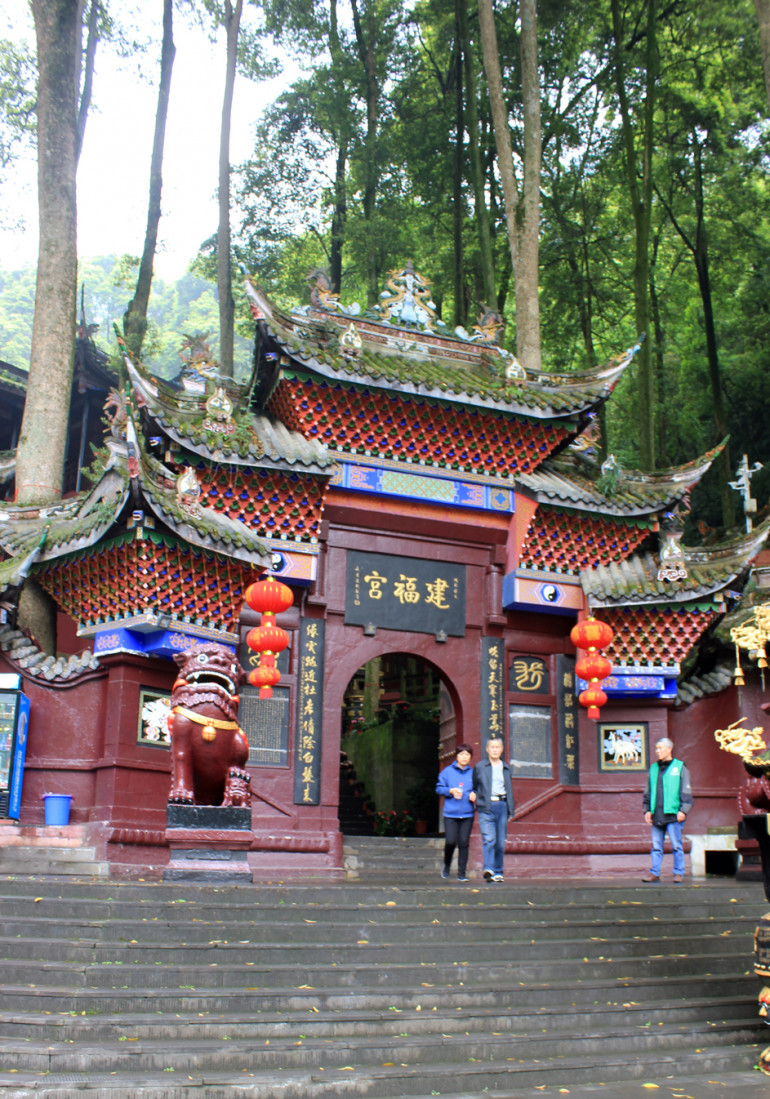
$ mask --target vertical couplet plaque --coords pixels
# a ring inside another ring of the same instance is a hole
[[[300,622],[300,644],[297,683],[297,729],[294,792],[294,804],[319,804],[320,798],[322,701],[324,673],[324,643],[325,621],[303,617]]]
[[[504,695],[504,643],[502,639],[486,637],[482,639],[482,658],[480,704],[480,719],[482,759],[488,739],[495,737],[505,740],[504,735],[503,701]]]
[[[562,785],[579,785],[578,719],[577,680],[575,670],[576,657],[569,655],[556,655],[557,684],[556,688],[558,727],[558,746],[559,780]]]

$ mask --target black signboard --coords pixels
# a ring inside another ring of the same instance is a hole
[[[511,658],[508,688],[510,692],[544,695],[550,694],[548,667],[546,659],[536,656],[516,655]]]
[[[482,641],[482,652],[480,708],[481,747],[483,753],[487,741],[495,736],[504,741],[503,688],[504,684],[504,643],[502,639],[484,637]]]
[[[324,672],[324,638],[325,624],[323,620],[308,619],[303,617],[300,622],[300,640],[297,682],[297,738],[295,763],[294,796],[295,804],[319,804],[320,798],[322,707]]]
[[[465,631],[465,566],[419,559],[376,554],[357,551],[348,551],[345,614],[345,622],[349,624],[415,632],[463,636]]]
[[[559,782],[564,785],[579,785],[578,722],[577,680],[575,670],[575,657],[568,655],[558,655],[556,659],[558,736],[559,768]]]
[[[289,702],[289,688],[274,687],[272,699],[259,699],[259,688],[243,686],[240,690],[239,721],[249,743],[249,766],[279,766],[284,767],[288,765]]]

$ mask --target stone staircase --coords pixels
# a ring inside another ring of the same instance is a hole
[[[348,758],[345,752],[340,752],[339,801],[338,815],[340,830],[344,835],[373,835],[373,826],[374,806],[357,776],[354,765]]]
[[[22,826],[9,822],[0,822],[0,875],[17,875],[66,876],[108,878],[110,873],[108,862],[97,860],[95,847],[88,845],[85,840],[85,828],[81,825],[51,826]]]
[[[564,1093],[618,1099],[647,1095],[650,1080],[699,1099],[718,1093],[721,1099],[754,1099],[768,1088],[752,1067],[768,1039],[755,1005],[760,982],[752,973],[753,933],[767,906],[760,884],[722,880],[646,887],[636,881],[460,883],[438,879],[435,862],[429,885],[367,880],[220,886],[21,877],[0,879],[0,949],[3,995],[0,1004],[0,1093],[4,1098],[205,1099],[315,1099],[450,1096],[460,1099],[512,1099]],[[407,844],[389,841],[403,872]]]

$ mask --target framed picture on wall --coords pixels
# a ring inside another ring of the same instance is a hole
[[[605,772],[646,772],[648,765],[648,723],[600,723],[598,727],[599,747],[599,770]]]
[[[168,748],[170,744],[170,734],[168,728],[168,718],[170,711],[170,692],[150,689],[141,689],[140,693],[137,738],[139,744],[163,748]]]

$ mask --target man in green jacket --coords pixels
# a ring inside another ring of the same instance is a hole
[[[682,841],[682,825],[693,804],[689,773],[685,764],[680,760],[673,758],[673,742],[668,738],[660,738],[655,747],[657,762],[652,765],[643,800],[644,820],[652,826],[652,852],[650,873],[641,880],[645,882],[659,882],[665,837],[668,832],[673,852],[674,867],[673,882],[682,883],[684,874],[684,857]]]

